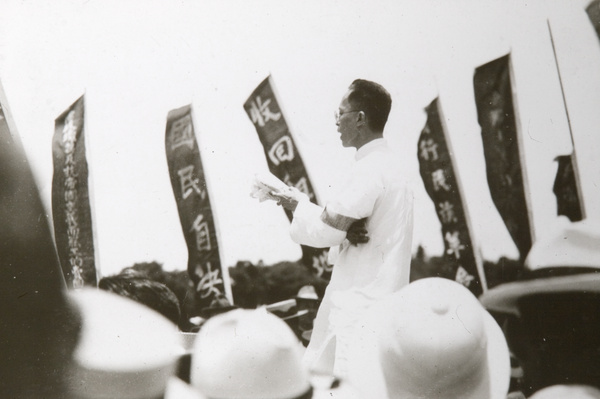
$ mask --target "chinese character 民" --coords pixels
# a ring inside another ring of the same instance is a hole
[[[290,137],[286,135],[277,140],[272,146],[268,152],[269,159],[277,166],[284,161],[292,161],[294,158],[294,152],[293,145],[292,141]]]
[[[419,144],[420,150],[420,156],[427,161],[434,161],[438,160],[438,153],[437,151],[438,145],[432,138],[422,140]]]
[[[198,251],[210,250],[211,246],[209,230],[207,221],[203,221],[203,214],[198,215],[193,224],[191,231],[194,231],[196,235],[196,244]]]
[[[451,232],[446,232],[445,237],[448,247],[446,253],[450,255],[453,253],[456,259],[460,259],[460,251],[465,249],[465,246],[461,244],[458,231]]]
[[[281,113],[275,113],[270,110],[269,106],[271,99],[262,102],[261,97],[257,96],[255,101],[252,101],[250,109],[251,119],[254,124],[258,123],[259,126],[264,127],[266,122],[271,120],[278,121],[281,117]]]
[[[171,151],[181,146],[185,145],[192,149],[194,148],[194,144],[195,138],[193,132],[191,119],[190,115],[186,115],[173,123],[171,127]]]
[[[199,179],[193,177],[193,172],[194,166],[190,165],[181,169],[177,172],[180,178],[180,182],[182,195],[183,199],[187,199],[193,192],[195,192],[200,195],[202,199],[205,199],[206,193],[198,187]]]
[[[438,169],[431,173],[432,179],[433,187],[435,191],[439,191],[440,188],[442,188],[446,191],[450,191],[450,187],[446,181],[446,177],[443,169]]]

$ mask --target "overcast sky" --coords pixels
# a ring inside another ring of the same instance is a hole
[[[477,243],[486,259],[494,260],[503,255],[516,257],[517,252],[490,198],[473,95],[472,79],[474,68],[511,52],[533,209],[534,228],[538,233],[551,224],[557,209],[551,189],[555,171],[554,156],[572,152],[569,128],[548,29],[548,18],[565,71],[575,77],[568,79],[571,118],[589,149],[590,129],[595,123],[584,110],[599,109],[598,83],[582,84],[578,78],[598,77],[600,45],[584,11],[586,1],[332,1],[157,1],[88,0],[72,1],[6,1],[0,7],[0,76],[12,115],[35,173],[45,205],[50,209],[52,167],[51,142],[55,119],[83,93],[86,97],[86,138],[99,262],[103,274],[112,274],[133,263],[156,260],[169,269],[185,269],[187,254],[168,175],[163,142],[168,111],[192,103],[197,135],[217,221],[223,261],[229,267],[239,260],[274,262],[299,259],[300,250],[287,233],[288,222],[282,210],[271,203],[259,203],[248,196],[252,174],[268,170],[254,127],[243,110],[243,103],[258,84],[271,73],[285,115],[319,196],[326,200],[328,182],[340,176],[354,153],[341,147],[332,115],[351,80],[365,78],[384,84],[395,101],[385,133],[404,161],[406,173],[416,192],[415,247],[421,243],[429,255],[440,255],[443,247],[438,220],[418,174],[417,140],[425,121],[424,107],[439,94],[454,151]],[[593,176],[591,150],[582,162]],[[597,188],[588,193],[595,200]],[[575,62],[585,55],[586,63]]]

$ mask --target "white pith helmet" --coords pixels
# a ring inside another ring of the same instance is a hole
[[[509,351],[504,335],[496,322],[467,288],[451,280],[439,278],[425,278],[411,283],[378,305],[375,310],[381,317],[381,330],[378,340],[381,365],[390,399],[503,399],[507,396],[510,380],[510,364]]]
[[[199,332],[194,345],[191,369],[191,384],[208,398],[229,399],[281,399],[310,398],[311,387],[308,375],[302,365],[302,345],[285,322],[263,309],[250,310],[238,309],[211,318],[203,326]]]

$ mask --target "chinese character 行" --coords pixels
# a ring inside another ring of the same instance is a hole
[[[420,152],[420,156],[427,161],[434,161],[438,160],[438,153],[437,151],[438,145],[432,138],[422,140],[419,144]]]

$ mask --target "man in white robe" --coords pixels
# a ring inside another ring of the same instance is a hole
[[[299,244],[317,247],[330,247],[330,261],[334,265],[331,279],[314,322],[314,327],[304,360],[309,369],[344,377],[348,374],[348,355],[355,345],[360,345],[360,321],[375,302],[398,290],[409,282],[413,225],[413,195],[404,178],[404,173],[397,155],[392,152],[382,134],[391,108],[391,97],[383,87],[371,81],[355,80],[342,100],[335,118],[343,147],[356,147],[355,162],[349,171],[347,181],[343,182],[324,208],[311,203],[307,196],[296,190],[277,195],[279,204],[295,212],[290,230],[292,239]],[[355,236],[364,224],[369,237],[359,236],[359,244],[349,242],[349,229]]]

